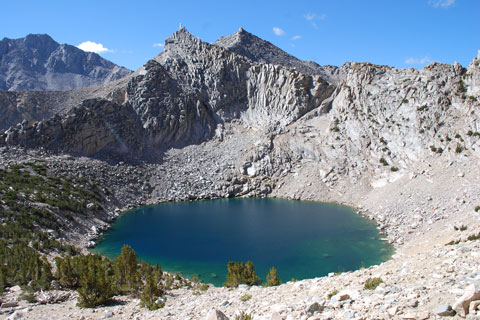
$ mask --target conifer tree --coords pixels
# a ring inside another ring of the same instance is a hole
[[[115,260],[115,279],[117,283],[119,290],[123,292],[130,292],[138,290],[140,283],[140,275],[138,271],[137,258],[135,251],[128,245],[124,245],[121,250],[120,254]]]
[[[266,277],[266,281],[265,286],[277,286],[281,284],[281,282],[277,275],[277,271],[275,267],[272,267]]]
[[[159,302],[156,302],[158,298],[164,295],[164,291],[161,285],[158,280],[153,273],[152,273],[147,276],[145,286],[141,295],[141,305],[146,307],[150,310],[154,310],[164,307],[163,303]]]
[[[108,275],[109,271],[109,266],[107,261],[103,261],[102,257],[98,255],[89,255],[85,257],[86,259],[86,268],[83,270],[79,281],[80,287],[77,291],[79,295],[79,301],[78,305],[81,307],[86,307],[91,308],[106,303],[113,297],[114,293],[111,280]]]
[[[240,284],[257,285],[261,283],[261,281],[256,274],[254,270],[253,262],[247,260],[247,263],[241,262],[228,262],[228,273],[225,281],[223,285],[229,287],[236,287]]]

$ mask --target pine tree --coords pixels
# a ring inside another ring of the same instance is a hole
[[[114,293],[111,280],[108,276],[109,270],[109,264],[107,261],[103,261],[102,257],[98,255],[89,255],[85,257],[86,259],[86,268],[83,270],[79,281],[80,287],[77,291],[79,295],[79,301],[78,305],[81,307],[89,307],[89,308],[104,304],[110,300],[113,297]]]
[[[152,273],[147,276],[145,286],[141,295],[141,305],[146,307],[150,310],[154,310],[164,307],[163,303],[156,302],[158,298],[164,295],[164,291],[160,284],[153,273]]]
[[[140,275],[138,271],[137,258],[134,250],[128,245],[124,245],[121,250],[121,254],[115,259],[115,278],[120,291],[125,292],[130,292],[138,290],[140,283]]]
[[[223,285],[229,287],[236,287],[240,284],[257,285],[261,283],[261,281],[256,274],[254,270],[253,262],[247,260],[247,263],[241,262],[228,262],[228,273],[225,281]]]
[[[281,282],[277,275],[277,271],[275,267],[272,267],[266,277],[266,281],[265,286],[277,286],[281,284]]]

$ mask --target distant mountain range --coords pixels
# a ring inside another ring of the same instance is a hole
[[[23,38],[17,39],[4,38],[0,43],[0,90],[19,91],[64,91],[107,83],[124,77],[132,73],[132,71],[114,64],[95,53],[84,51],[74,46],[66,44],[59,44],[48,35],[44,34],[30,34]]]

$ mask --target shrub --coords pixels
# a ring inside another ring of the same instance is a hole
[[[467,238],[467,241],[471,241],[480,240],[480,234],[476,235],[472,235]]]
[[[380,283],[383,283],[383,281],[381,278],[377,277],[373,278],[371,278],[367,279],[364,285],[364,289],[370,290],[374,290]]]
[[[476,211],[474,212],[479,212],[480,210],[480,205],[476,206],[474,210]]]
[[[209,287],[208,284],[201,284],[199,288],[201,291],[207,291]]]
[[[26,293],[22,293],[19,297],[20,300],[24,300],[30,303],[34,303],[36,302],[34,293],[32,292],[24,292]]]
[[[281,282],[277,275],[277,271],[275,267],[272,267],[266,277],[266,281],[265,286],[277,286],[281,284]]]
[[[48,289],[52,280],[51,267],[46,258],[41,256],[36,250],[25,245],[17,244],[14,245],[10,248],[0,241],[0,292],[7,286],[11,286],[15,285],[26,286],[33,290]]]
[[[463,148],[458,142],[455,150],[456,153],[461,153],[463,150]]]
[[[120,254],[115,260],[115,276],[119,290],[122,292],[133,292],[139,289],[140,283],[140,275],[137,269],[137,257],[134,250],[128,245],[124,245],[121,250]]]
[[[399,169],[397,167],[393,166],[389,169],[393,172],[397,172]]]
[[[241,314],[236,316],[235,319],[236,320],[252,320],[252,316],[249,314],[242,312]]]
[[[201,280],[200,279],[198,274],[193,274],[191,278],[191,281],[195,283],[197,283]]]
[[[457,85],[457,93],[465,93],[467,91],[464,84],[463,80],[460,80]]]
[[[140,302],[142,306],[146,307],[150,310],[155,310],[164,307],[163,302],[159,301],[158,298],[164,296],[165,292],[160,282],[160,279],[158,279],[152,274],[147,276],[145,287],[142,292]]]
[[[433,145],[431,145],[430,148],[432,152],[437,152],[437,148]]]
[[[241,296],[240,299],[242,302],[245,302],[251,299],[253,297],[249,294],[245,294]]]
[[[328,294],[328,299],[330,299],[337,294],[338,294],[339,291],[337,290],[335,290],[331,292]]]
[[[77,291],[79,296],[78,306],[83,307],[92,308],[106,303],[114,296],[114,290],[111,277],[109,276],[111,273],[111,269],[109,261],[98,255],[85,255],[86,263],[85,269],[81,273],[79,283],[80,287]]]
[[[383,158],[380,158],[379,162],[384,166],[388,166],[389,165],[387,161],[382,157]]]
[[[456,241],[453,240],[449,242],[445,245],[455,245],[460,243],[460,240],[456,240]]]
[[[238,287],[239,284],[256,285],[260,284],[261,281],[256,274],[254,268],[253,262],[247,260],[247,263],[241,262],[228,262],[228,273],[226,277],[226,281],[222,284],[227,287]]]
[[[427,105],[423,105],[419,107],[417,107],[417,111],[423,111],[427,109],[429,107]]]

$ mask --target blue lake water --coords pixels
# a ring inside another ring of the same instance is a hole
[[[394,250],[388,243],[379,240],[380,236],[374,223],[356,214],[352,208],[340,205],[312,202],[291,201],[280,199],[228,199],[194,202],[167,203],[139,208],[121,215],[99,241],[94,251],[114,259],[120,252],[122,246],[127,243],[135,250],[140,259],[160,264],[165,271],[179,272],[188,277],[197,273],[203,282],[221,286],[225,280],[228,261],[253,261],[257,274],[263,281],[271,266],[275,266],[281,281],[286,282],[293,278],[302,279],[323,276],[331,272],[347,271],[378,264],[390,258]]]

